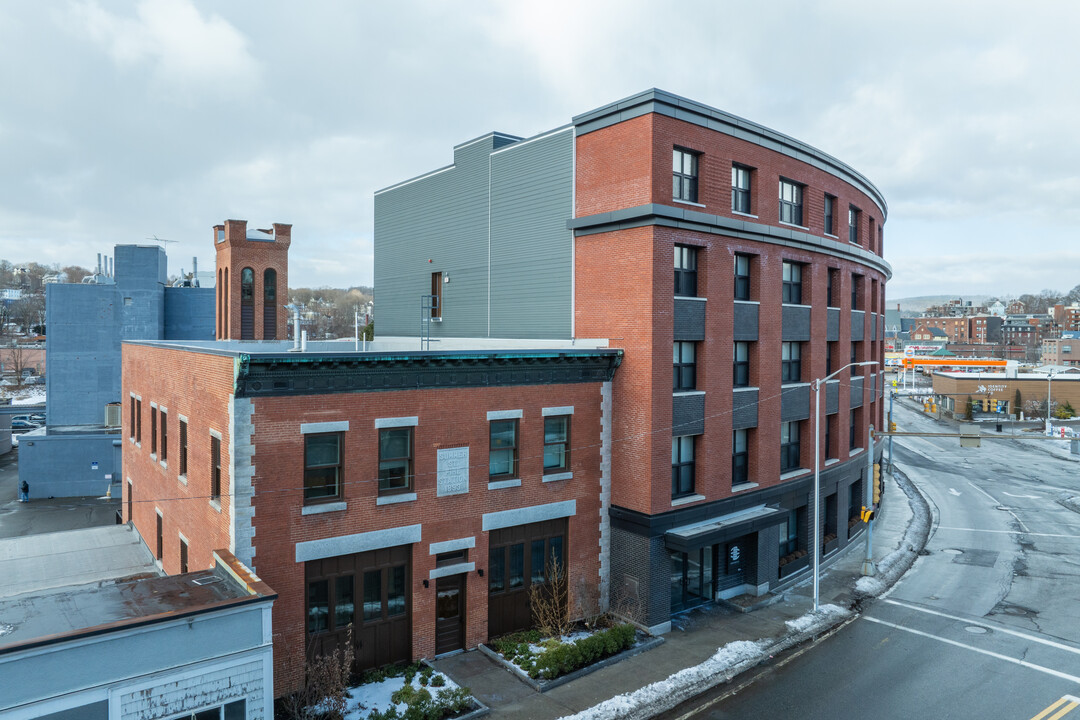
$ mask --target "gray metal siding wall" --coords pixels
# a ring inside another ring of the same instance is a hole
[[[492,147],[491,137],[456,150],[454,166],[437,174],[376,195],[374,199],[374,262],[376,329],[378,335],[418,336],[420,332],[421,296],[431,292],[431,272],[442,272],[451,278],[443,287],[443,322],[431,324],[431,337],[483,337],[487,331],[488,158]]]
[[[573,134],[569,130],[517,146],[492,136],[455,149],[455,163],[450,169],[375,195],[375,274],[377,329],[379,335],[417,336],[420,331],[420,296],[430,293],[431,272],[444,272],[442,323],[431,323],[431,337],[509,337],[568,338],[571,333],[572,257],[573,236],[565,222],[572,216]],[[490,235],[490,334],[489,329],[489,231]],[[504,153],[492,154],[499,147],[510,147]]]
[[[512,146],[491,156],[491,337],[568,338],[571,334],[573,233],[566,228],[566,221],[573,216],[573,131],[568,129],[534,141]]]
[[[865,311],[861,311],[853,310],[851,313],[851,341],[862,341],[864,338],[864,323]]]
[[[825,394],[825,411],[826,415],[838,413],[839,409],[839,382],[835,380],[826,383]]]
[[[856,377],[852,377],[850,381],[850,408],[854,408],[861,407],[863,403],[863,397],[864,379],[861,375]]]
[[[705,339],[705,302],[694,300],[676,298],[674,302],[673,333],[675,341],[699,341]]]
[[[810,401],[810,385],[798,385],[781,388],[781,422],[787,422],[807,419],[811,416]]]
[[[827,315],[826,340],[829,342],[835,342],[839,340],[839,326],[840,310],[835,308],[827,308]]]
[[[103,432],[97,435],[49,435],[32,438],[33,442],[24,442],[19,454],[19,478],[29,483],[31,498],[103,496],[112,483],[119,483],[122,476],[121,455],[114,443],[122,442],[119,434],[108,435]],[[104,419],[103,409],[96,422],[102,423]]]
[[[705,393],[690,395],[673,395],[673,407],[672,434],[676,436],[691,435],[704,434],[705,401]]]
[[[756,427],[758,423],[758,389],[751,390],[741,390],[733,392],[732,403],[733,429],[744,429]]]
[[[46,287],[46,322],[49,330],[46,337],[46,355],[48,362],[46,382],[49,425],[99,424],[103,422],[105,403],[120,401],[120,297],[115,285],[97,285],[51,284]]]
[[[215,336],[215,290],[211,288],[180,288],[166,287],[164,291],[164,340],[213,340]],[[286,312],[279,307],[278,312]]]

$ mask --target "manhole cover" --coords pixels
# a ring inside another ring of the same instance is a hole
[[[973,634],[985,634],[989,632],[987,628],[979,626],[970,625],[965,627],[966,631]]]
[[[942,552],[947,554],[958,555],[963,554],[963,550],[952,548],[947,548],[942,550]]]

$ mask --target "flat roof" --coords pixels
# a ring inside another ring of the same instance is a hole
[[[147,345],[234,356],[245,355],[328,355],[358,356],[388,353],[427,356],[465,352],[505,352],[552,351],[575,352],[608,349],[608,339],[526,339],[504,338],[431,338],[428,350],[422,350],[420,337],[392,336],[366,342],[360,340],[360,350],[356,349],[355,338],[347,338],[336,340],[308,341],[304,351],[294,350],[294,340],[254,341],[250,340],[127,340],[125,344]]]

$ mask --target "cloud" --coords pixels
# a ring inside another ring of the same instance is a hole
[[[258,65],[249,52],[247,38],[221,16],[210,13],[204,16],[189,0],[143,0],[136,5],[134,17],[121,16],[105,10],[94,0],[85,0],[69,7],[68,30],[86,36],[103,50],[117,66],[129,70],[137,69],[146,64],[151,67],[164,93],[211,89],[224,93],[255,84],[259,79]]]

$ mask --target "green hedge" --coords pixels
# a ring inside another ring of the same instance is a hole
[[[568,643],[560,644],[546,650],[536,658],[534,666],[528,673],[534,678],[542,677],[550,680],[618,653],[633,646],[636,639],[636,629],[634,625],[627,623],[599,631],[590,636]]]

